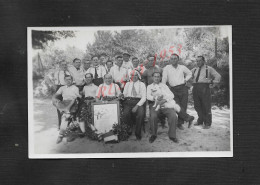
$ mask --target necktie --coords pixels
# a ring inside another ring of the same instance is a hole
[[[196,79],[196,81],[197,83],[200,75],[201,69],[201,68],[200,66]]]
[[[95,67],[95,72],[94,79],[98,78],[97,69],[97,67]]]
[[[133,82],[132,93],[132,94],[135,98],[137,95],[137,93]]]

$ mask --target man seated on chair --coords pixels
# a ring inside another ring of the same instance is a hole
[[[144,83],[140,81],[141,77],[140,73],[136,70],[134,70],[130,73],[131,79],[130,77],[130,82],[127,82],[123,92],[124,98],[123,106],[124,108],[123,115],[123,119],[126,124],[130,127],[129,131],[129,135],[133,134],[132,133],[132,128],[134,123],[136,124],[135,133],[137,140],[141,140],[141,130],[142,126],[144,123],[145,110],[146,94],[146,88]]]
[[[162,105],[166,102],[170,102],[174,97],[173,93],[170,90],[167,85],[164,84],[160,82],[161,78],[161,73],[159,72],[154,72],[152,75],[153,79],[153,83],[147,86],[147,100],[149,101],[150,115],[150,121],[149,119],[150,124],[151,136],[149,140],[150,143],[154,142],[157,137],[158,122],[158,118],[159,114],[162,114],[166,116],[168,120],[169,129],[168,133],[170,141],[171,140],[174,142],[178,142],[178,141],[176,137],[176,130],[177,116],[175,110],[172,108],[162,108],[157,111],[156,112],[156,107],[153,107],[155,99],[154,98],[152,91],[152,89],[159,87],[166,95],[163,100],[162,98],[158,100],[160,105]]]
[[[113,82],[112,75],[110,74],[105,74],[104,79],[104,83],[100,85],[99,86],[96,92],[96,101],[109,101],[114,100],[118,98],[121,98],[122,94],[120,89],[118,85],[114,83]]]
[[[79,93],[79,88],[72,84],[73,81],[72,76],[65,76],[64,79],[66,83],[66,85],[59,88],[59,90],[54,94],[53,99],[53,104],[62,112],[69,113],[72,106],[77,98],[80,98],[81,96]],[[61,142],[64,136],[68,123],[67,121],[61,121],[60,130],[58,138],[56,144],[57,142],[57,144]],[[63,100],[62,102],[56,98],[60,95],[62,95]]]

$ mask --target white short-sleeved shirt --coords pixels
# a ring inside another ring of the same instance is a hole
[[[61,94],[63,98],[63,100],[74,100],[78,97],[81,97],[80,93],[79,95],[79,91],[78,87],[77,87],[74,85],[69,86],[69,88],[66,84],[65,86],[60,87],[58,91],[57,90],[56,94]]]
[[[121,92],[119,86],[116,84],[112,83],[109,85],[108,85],[104,83],[104,84],[99,85],[99,86],[96,92],[96,97],[99,98],[100,98],[100,96],[104,97],[105,96],[113,97],[114,96],[120,96],[118,95],[122,93]]]
[[[90,85],[85,85],[83,89],[83,94],[84,92],[85,97],[95,97],[98,87],[99,86],[94,85],[96,84],[91,83]]]

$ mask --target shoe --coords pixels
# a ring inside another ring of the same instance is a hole
[[[198,123],[198,122],[194,124],[194,126],[198,126],[202,125],[202,123]]]
[[[169,139],[176,143],[179,143],[179,140],[176,138],[174,138],[170,137]]]
[[[149,142],[152,143],[154,142],[157,137],[157,136],[152,135],[149,139]]]
[[[190,128],[194,119],[194,117],[192,116],[190,116],[189,120],[188,123],[189,121],[188,128]]]
[[[60,144],[58,143],[62,142],[63,138],[62,136],[58,136],[56,143],[56,144]]]
[[[69,136],[71,137],[67,137],[67,142],[71,142],[75,140],[76,138],[77,137]]]
[[[140,140],[139,141],[141,140],[141,136],[136,136],[136,140]]]
[[[184,127],[181,125],[177,125],[178,129],[183,130],[184,130]]]
[[[203,125],[203,129],[208,129],[212,126],[207,125]]]

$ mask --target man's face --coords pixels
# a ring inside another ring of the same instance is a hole
[[[155,73],[153,76],[153,81],[155,84],[159,84],[161,77],[162,76],[158,73]]]
[[[67,86],[71,86],[72,84],[72,77],[68,76],[70,77],[65,77],[64,79]]]
[[[120,67],[121,67],[123,63],[123,59],[121,58],[117,58],[117,63],[116,64]]]
[[[84,69],[86,70],[90,68],[91,64],[92,63],[88,60],[84,61]]]
[[[113,66],[112,62],[107,62],[107,68],[109,69]]]
[[[170,63],[173,65],[177,65],[178,64],[178,60],[179,60],[177,56],[175,55],[171,55],[170,59]]]
[[[110,75],[105,75],[104,80],[105,84],[110,85],[112,82],[112,76]]]
[[[203,66],[205,62],[203,61],[202,57],[197,57],[197,60],[196,60],[198,67],[202,67]]]
[[[93,80],[90,74],[86,74],[85,79],[86,84],[88,84],[92,83],[92,79]]]
[[[74,67],[78,69],[80,68],[81,64],[81,60],[77,60],[73,62]]]
[[[67,63],[66,62],[62,62],[60,65],[60,69],[62,70],[66,70],[67,68]]]
[[[137,72],[133,72],[132,74],[131,72],[131,80],[134,82],[138,81],[138,76]]]
[[[139,60],[137,59],[133,59],[135,60],[132,60],[133,67],[136,68],[138,66],[139,62]]]
[[[93,62],[94,67],[95,66],[99,65],[99,62],[98,57],[94,57],[92,60]]]
[[[130,57],[127,55],[123,55],[123,60],[127,62],[128,62]]]
[[[155,64],[155,58],[153,57],[149,57],[148,60],[148,65],[146,66],[150,67],[153,67]]]
[[[101,56],[100,58],[100,62],[101,64],[105,64],[106,60],[106,57],[105,56]]]

